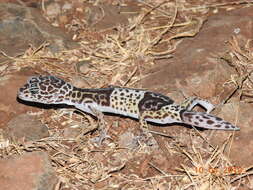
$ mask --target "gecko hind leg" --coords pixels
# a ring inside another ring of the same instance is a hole
[[[141,135],[139,137],[139,143],[144,142],[146,142],[144,143],[150,146],[152,146],[157,143],[156,142],[154,138],[150,132],[149,131],[149,127],[147,121],[145,119],[145,112],[143,113],[139,116],[140,127],[141,131]]]
[[[145,120],[145,116],[143,113],[139,118],[140,123],[140,127],[143,132],[149,134],[149,131],[147,121]]]
[[[103,140],[107,138],[111,138],[108,134],[107,136],[108,128],[104,119],[104,114],[95,108],[94,107],[90,107],[90,109],[95,116],[97,117],[98,121],[98,126],[99,136],[94,138],[92,141],[100,146],[102,144]]]
[[[188,111],[191,111],[196,105],[200,105],[204,108],[206,109],[206,113],[210,113],[215,107],[215,106],[206,100],[196,97],[190,97],[188,98],[179,105],[184,108]]]

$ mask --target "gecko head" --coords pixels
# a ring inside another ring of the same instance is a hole
[[[53,76],[34,76],[30,78],[29,78],[27,82],[24,86],[19,89],[18,94],[18,98],[25,101],[41,103],[46,104],[60,104],[65,103],[66,97],[68,93],[72,90],[73,86],[60,79]]]

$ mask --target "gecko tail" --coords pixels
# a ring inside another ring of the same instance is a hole
[[[185,111],[181,113],[181,116],[184,123],[187,124],[202,128],[210,129],[225,130],[239,130],[241,129],[224,120],[220,118],[203,112]]]

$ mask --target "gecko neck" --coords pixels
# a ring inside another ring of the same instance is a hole
[[[95,104],[105,106],[110,106],[110,96],[113,90],[112,88],[93,89],[85,88],[78,88],[73,86],[73,89],[68,93],[66,98],[72,105],[83,104]]]

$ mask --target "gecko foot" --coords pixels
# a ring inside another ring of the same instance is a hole
[[[105,139],[110,138],[111,140],[111,138],[108,134],[107,136],[108,128],[106,122],[105,122],[103,113],[96,109],[92,107],[90,107],[90,108],[94,114],[95,115],[97,116],[98,120],[98,126],[97,128],[99,132],[99,136],[92,139],[92,143],[93,142],[99,146],[101,146],[101,145]]]
[[[108,135],[107,134],[107,129],[99,129],[99,136],[92,139],[92,142],[98,145],[99,146],[101,146],[104,140],[108,138],[110,139],[112,138]]]
[[[150,133],[148,130],[144,130],[146,131],[141,131],[141,133],[136,137],[136,141],[137,140],[139,144],[146,144],[148,146],[153,146],[157,144],[156,140],[154,138]]]
[[[141,131],[140,135],[138,135],[137,139],[140,145],[141,144],[145,144],[149,146],[153,146],[153,145],[157,144],[154,138],[150,132],[149,133],[149,128],[147,123],[146,121],[142,119],[140,122],[142,124],[140,125]]]

